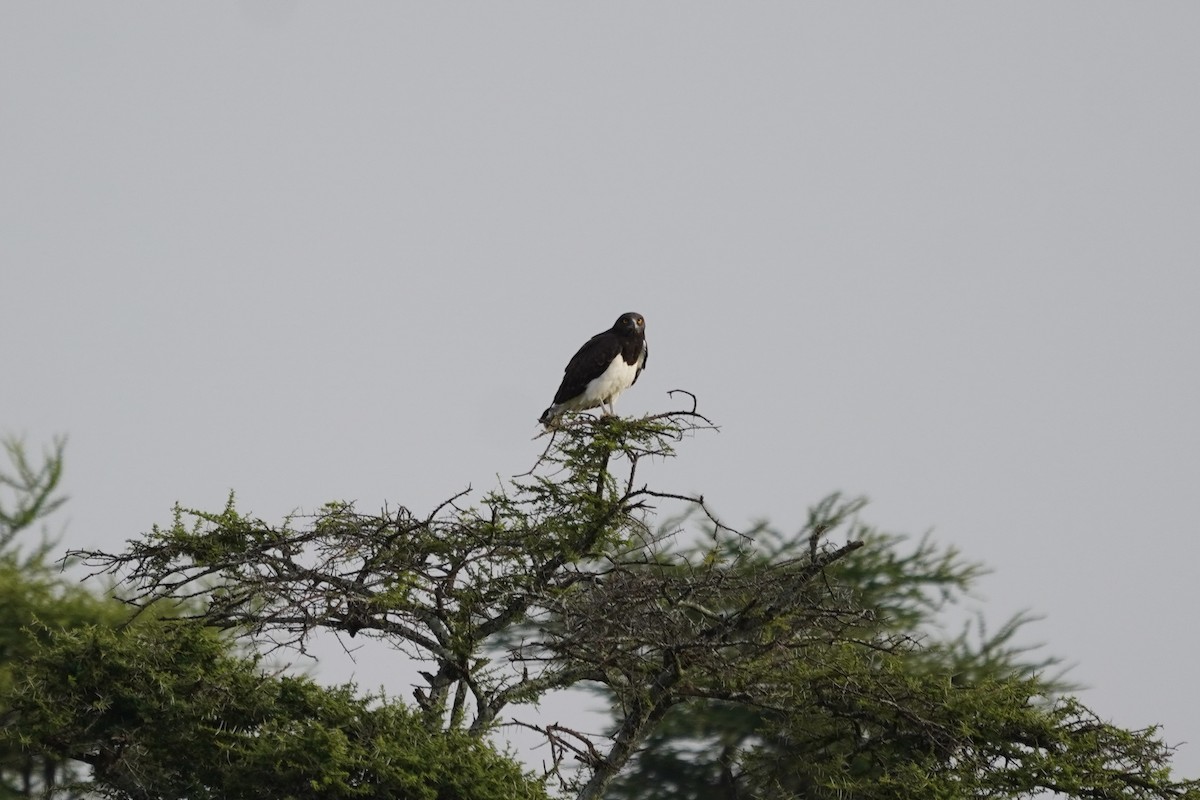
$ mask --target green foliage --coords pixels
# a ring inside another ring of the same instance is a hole
[[[1197,783],[1172,781],[1168,767],[1168,752],[1154,730],[1126,731],[1104,722],[1072,697],[1048,702],[1045,685],[1033,678],[991,678],[964,685],[945,676],[915,675],[902,659],[847,645],[829,652],[822,663],[778,677],[775,692],[800,713],[770,713],[759,734],[774,746],[753,748],[744,760],[739,780],[745,797],[778,798],[831,798],[851,796],[877,800],[917,797],[944,798],[993,798],[1030,797],[1049,790],[1072,797],[1143,798],[1196,796]]]
[[[66,439],[57,439],[51,449],[44,454],[41,464],[36,464],[31,461],[20,439],[5,438],[0,442],[10,463],[10,471],[0,471],[0,555],[17,562],[21,555],[15,538],[60,507],[66,498],[57,494],[63,471],[63,454]],[[42,544],[24,562],[36,566],[54,544],[43,536]]]
[[[2,443],[10,464],[8,470],[0,470],[0,724],[6,732],[10,727],[11,708],[7,699],[18,686],[20,676],[25,675],[34,653],[56,632],[89,625],[114,625],[128,617],[127,609],[116,601],[96,596],[62,574],[59,567],[48,560],[56,542],[43,531],[31,547],[29,543],[34,526],[60,507],[66,498],[58,493],[63,473],[64,440],[58,439],[36,464],[18,439],[7,439]],[[0,798],[29,797],[57,781],[71,780],[77,771],[70,761],[44,755],[24,747],[11,738],[0,739]]]
[[[734,531],[716,519],[702,497],[650,488],[641,478],[640,464],[669,457],[683,438],[713,426],[693,408],[638,420],[575,416],[560,421],[535,468],[469,504],[462,492],[423,516],[401,506],[372,515],[341,501],[273,525],[227,506],[218,512],[177,509],[173,523],[132,542],[125,553],[77,553],[96,570],[118,576],[127,601],[152,611],[170,600],[190,622],[134,624],[118,633],[101,627],[51,636],[34,654],[34,669],[9,701],[21,723],[16,745],[92,763],[100,787],[118,797],[364,796],[429,797],[537,796],[545,790],[483,744],[504,716],[564,688],[594,686],[609,699],[615,717],[611,736],[588,735],[567,725],[526,723],[551,744],[546,773],[577,798],[758,798],[1023,797],[1050,790],[1081,798],[1195,798],[1199,784],[1170,776],[1170,754],[1153,730],[1127,731],[1108,725],[1065,693],[1065,683],[1041,677],[1053,663],[1016,644],[1027,615],[1017,615],[989,637],[981,625],[947,637],[937,616],[966,593],[982,570],[952,549],[882,535],[858,520],[864,501],[832,496],[814,505],[797,535]],[[373,637],[424,663],[413,708],[293,678],[264,676],[257,663],[233,655],[227,635],[275,646],[303,646],[320,631]],[[703,520],[709,537],[695,546],[679,546],[680,526],[654,526],[656,505]]]
[[[379,697],[361,696],[350,686],[325,689],[305,679],[264,675],[256,659],[240,656],[232,641],[197,623],[159,621],[164,613],[197,613],[195,598],[177,595],[168,604],[151,603],[132,621],[130,606],[93,593],[46,561],[54,542],[46,538],[22,556],[22,534],[63,502],[55,493],[62,473],[62,442],[35,467],[17,442],[8,444],[14,474],[0,475],[0,483],[12,490],[0,513],[0,798],[107,796],[119,798],[380,797],[432,800],[546,797],[541,785],[479,738],[456,732],[431,732],[405,707]],[[153,534],[181,541],[195,558],[212,557],[233,548],[263,548],[252,523],[236,514],[231,505],[209,518],[225,526],[223,538],[206,539],[182,528],[180,513],[171,529]],[[91,781],[81,781],[80,762],[91,766]]]
[[[754,703],[691,701],[671,708],[645,742],[629,769],[615,780],[605,796],[643,800],[686,800],[712,797],[789,798],[1026,797],[1050,790],[1074,797],[1141,798],[1193,796],[1200,784],[1170,778],[1169,751],[1152,729],[1128,731],[1107,724],[1064,692],[1072,687],[1060,677],[1046,677],[1058,662],[1014,641],[1032,616],[1018,613],[989,636],[981,618],[948,637],[940,624],[943,611],[962,602],[984,569],[927,536],[915,542],[860,526],[854,532],[864,545],[826,567],[824,576],[864,612],[858,625],[835,644],[789,662],[745,662],[739,680],[753,688]],[[746,534],[754,543],[732,543],[717,532],[679,555],[683,560],[725,563],[732,572],[756,573],[774,564],[792,562],[810,547],[809,534],[825,524],[821,515],[840,504],[845,514],[856,514],[864,504],[833,496],[816,506],[804,532],[788,535],[762,524]]]
[[[15,699],[14,710],[21,722],[17,739],[25,746],[38,746],[59,757],[80,758],[93,766],[96,784],[109,796],[135,798],[410,798],[417,800],[544,798],[540,783],[528,779],[513,762],[495,753],[485,742],[458,732],[429,732],[412,711],[382,698],[359,695],[352,685],[325,689],[304,678],[265,675],[254,660],[231,655],[228,643],[198,623],[163,622],[120,629],[88,628],[60,634],[36,655]]]

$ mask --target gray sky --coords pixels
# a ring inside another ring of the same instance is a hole
[[[865,518],[888,531],[934,534],[996,570],[980,587],[991,620],[1026,607],[1048,615],[1031,634],[1072,663],[1088,704],[1127,727],[1162,722],[1183,774],[1200,775],[1200,694],[1195,690],[1196,492],[1200,471],[1200,99],[1200,6],[1194,3],[576,4],[23,3],[0,0],[0,431],[41,442],[68,433],[68,545],[113,547],[169,517],[171,503],[217,508],[234,488],[244,509],[269,519],[334,499],[402,503],[422,512],[469,483],[484,488],[532,464],[536,421],[576,346],[627,310],[644,313],[653,353],[646,374],[617,406],[626,414],[667,409],[670,388],[693,390],[723,432],[689,441],[658,474],[664,488],[702,491],[729,521],[799,526],[805,507],[835,488],[873,498]],[[388,681],[397,669],[387,657],[353,667],[365,685]]]

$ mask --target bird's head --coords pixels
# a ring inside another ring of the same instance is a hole
[[[633,334],[640,334],[644,333],[645,325],[644,317],[640,314],[635,312],[629,312],[620,316],[614,325],[612,330],[626,335]]]

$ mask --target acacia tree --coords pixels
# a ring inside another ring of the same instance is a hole
[[[1013,797],[1049,789],[1080,797],[1180,797],[1195,794],[1197,783],[1172,779],[1167,765],[1170,753],[1152,731],[1130,732],[1105,724],[1073,700],[1050,700],[1050,686],[1025,673],[971,681],[937,669],[946,659],[924,658],[924,670],[913,669],[926,652],[899,616],[880,620],[888,605],[870,600],[867,584],[854,578],[852,557],[880,541],[856,518],[862,502],[834,496],[814,505],[793,549],[765,558],[753,539],[721,524],[701,497],[652,488],[641,479],[646,460],[670,457],[682,439],[714,426],[693,407],[635,420],[578,416],[556,429],[535,468],[470,504],[463,493],[423,516],[401,507],[369,515],[344,502],[274,525],[227,508],[217,513],[177,509],[173,524],[131,542],[125,553],[80,553],[97,570],[120,576],[129,602],[144,607],[167,599],[201,604],[194,621],[247,635],[262,644],[303,648],[319,630],[378,638],[428,666],[413,697],[424,728],[482,738],[516,708],[572,686],[600,687],[616,710],[613,734],[593,737],[559,724],[538,726],[554,747],[550,772],[576,797],[598,799],[676,709],[716,708],[752,711],[770,723],[754,735],[783,744],[773,748],[740,748],[724,765],[721,785],[727,797]],[[655,526],[655,507],[670,504],[675,512],[698,514],[710,537],[701,549],[679,544],[678,525]]]

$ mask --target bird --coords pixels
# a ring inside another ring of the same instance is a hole
[[[564,376],[551,405],[541,415],[539,422],[548,427],[565,411],[580,411],[598,407],[609,415],[615,414],[614,407],[617,397],[636,382],[645,367],[648,355],[648,347],[645,337],[645,318],[635,311],[621,314],[611,328],[593,336],[571,358],[564,371]]]

